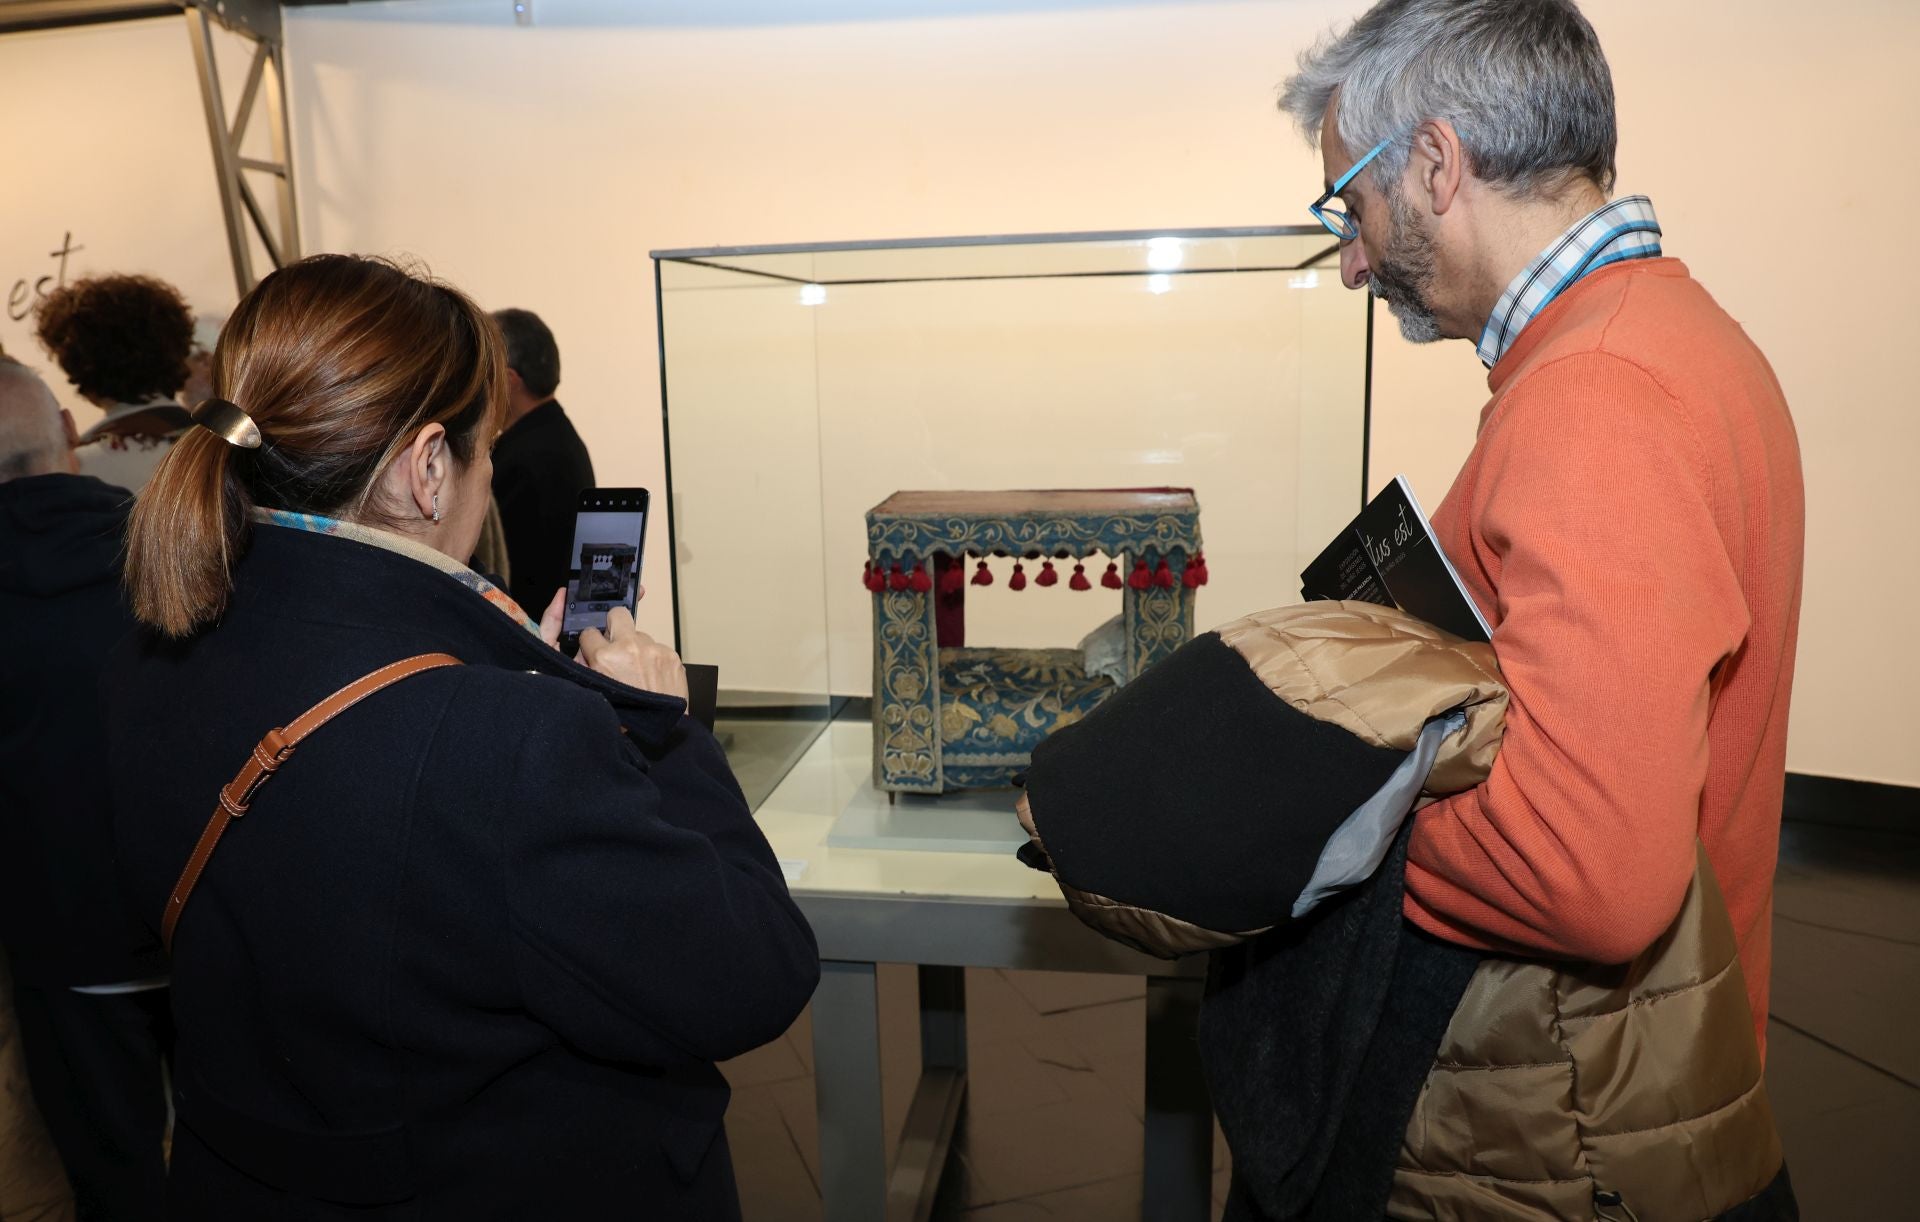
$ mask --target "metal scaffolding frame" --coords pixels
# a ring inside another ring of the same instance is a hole
[[[243,297],[257,281],[247,229],[249,222],[275,270],[299,258],[300,245],[285,91],[285,65],[280,6],[275,0],[260,4],[199,0],[186,6],[185,15],[206,118],[237,291]],[[213,39],[213,24],[217,20],[253,43],[253,54],[234,117],[229,126]],[[258,103],[264,100],[272,158],[264,160],[244,156],[242,147]],[[248,179],[249,172],[271,177],[276,201],[277,222],[270,219]],[[228,16],[228,10],[247,13],[243,20]]]
[[[202,100],[237,293],[243,297],[257,281],[252,239],[257,238],[274,269],[300,258],[300,240],[285,84],[284,43],[280,0],[0,0],[0,34],[175,15],[184,17]],[[233,117],[229,123],[214,41],[215,22],[252,43],[252,56]],[[268,159],[248,157],[241,151],[251,125],[263,107],[271,152]],[[268,211],[249,178],[250,173],[271,179],[274,208]]]

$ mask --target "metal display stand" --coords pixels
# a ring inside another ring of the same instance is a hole
[[[1126,950],[1091,933],[1061,907],[915,899],[880,900],[795,894],[822,947],[822,980],[814,999],[813,1030],[824,1216],[856,1222],[917,1222],[928,1217],[947,1160],[966,1088],[964,967],[1100,972],[1147,976],[1146,1091],[1142,1219],[1204,1222],[1210,1213],[1213,1123],[1195,1036],[1205,972],[1198,963],[1169,963]],[[876,965],[896,961],[917,962],[922,1069],[897,1149],[885,1147],[878,1034]]]
[[[1159,1222],[1204,1222],[1211,1208],[1213,1121],[1196,1039],[1205,965],[1198,959],[1167,962],[1136,952],[1089,931],[1068,910],[1049,877],[1024,867],[1008,852],[968,853],[852,848],[830,842],[831,817],[815,815],[825,794],[870,785],[867,725],[853,719],[830,726],[756,816],[776,851],[793,870],[792,894],[814,929],[822,959],[822,979],[813,1001],[813,1033],[824,1216],[839,1222],[917,1222],[928,1217],[949,1156],[967,1088],[965,967],[1091,972],[1147,977],[1143,1218]],[[898,1146],[887,1148],[881,1077],[877,976],[878,963],[917,964],[921,1070]]]

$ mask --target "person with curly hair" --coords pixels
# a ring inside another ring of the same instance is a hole
[[[164,281],[145,275],[112,275],[84,278],[54,290],[37,308],[37,336],[83,398],[106,411],[105,417],[82,434],[77,452],[82,473],[138,493],[175,440],[190,424],[189,416],[175,398],[188,380],[194,318],[179,290]]]

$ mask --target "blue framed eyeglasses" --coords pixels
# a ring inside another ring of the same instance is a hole
[[[1323,194],[1309,206],[1309,212],[1331,233],[1343,242],[1351,241],[1359,236],[1359,230],[1347,212],[1327,207],[1328,202],[1341,191],[1376,157],[1391,143],[1391,139],[1383,140],[1357,161]]]

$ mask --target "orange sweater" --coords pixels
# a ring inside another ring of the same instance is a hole
[[[1407,917],[1438,937],[1483,948],[1610,963],[1630,960],[1660,935],[1676,914],[1694,867],[1694,837],[1703,841],[1730,909],[1762,1049],[1765,1045],[1773,880],[1778,848],[1788,713],[1801,589],[1804,507],[1797,438],[1780,388],[1761,352],[1677,260],[1621,262],[1588,275],[1537,316],[1493,369],[1476,445],[1434,519],[1435,533],[1484,611],[1512,698],[1502,750],[1486,783],[1420,812],[1407,870]]]

